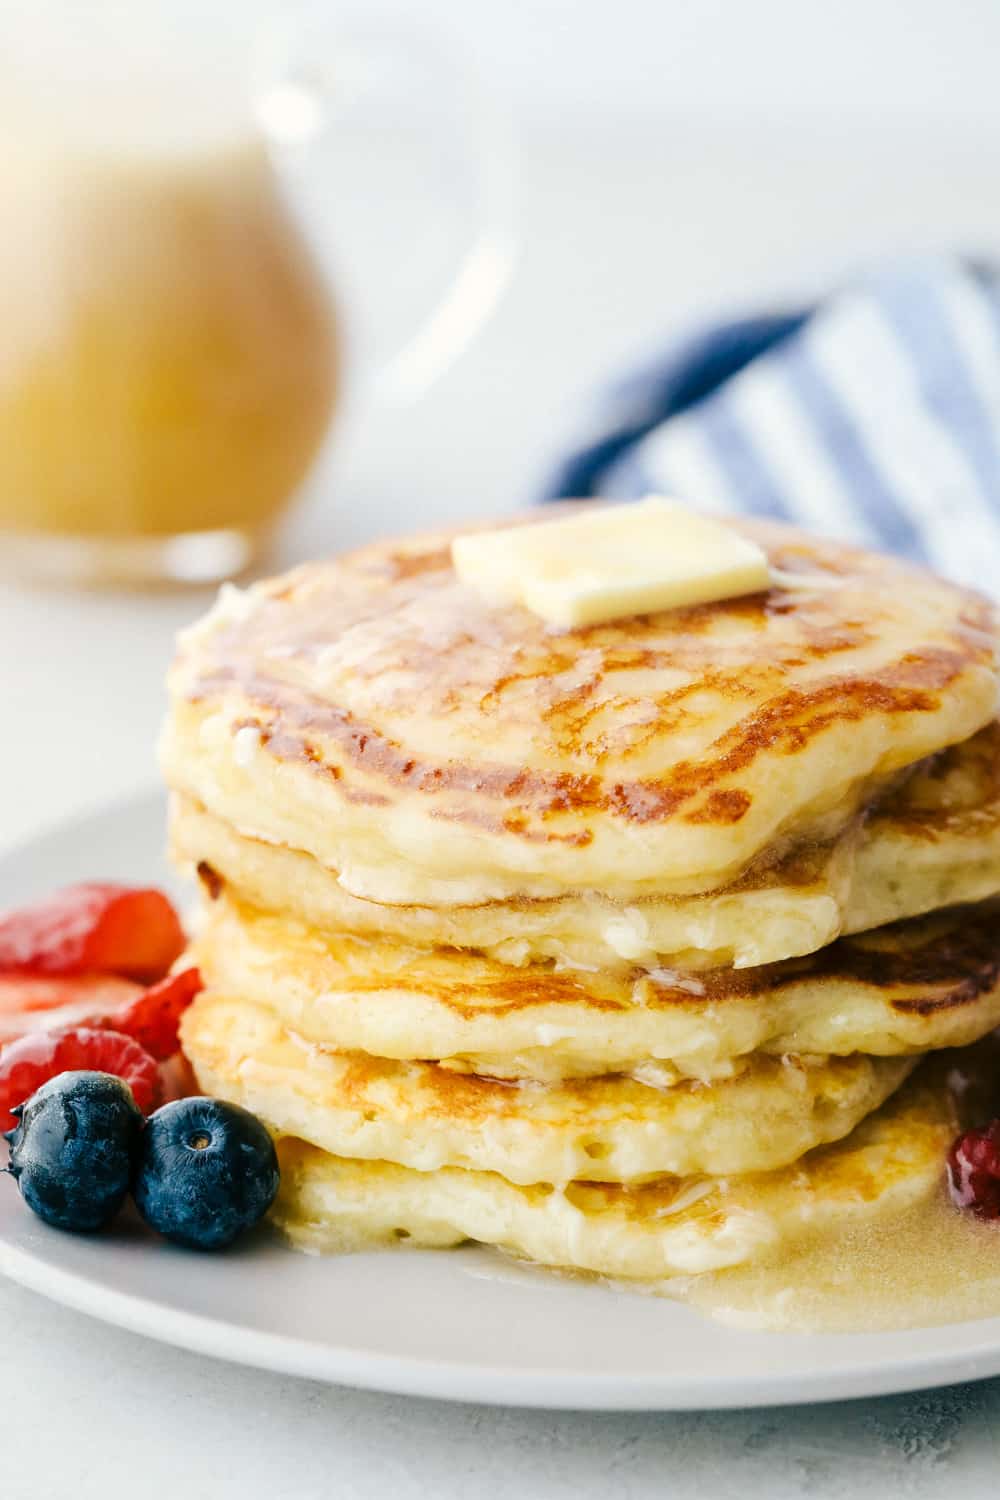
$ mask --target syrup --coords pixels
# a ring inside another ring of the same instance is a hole
[[[671,1286],[666,1290],[719,1321],[735,1326],[776,1331],[843,1332],[903,1329],[1000,1316],[1000,1221],[984,1222],[950,1204],[944,1185],[942,1164],[942,1185],[931,1199],[903,1213],[816,1244],[774,1263],[710,1273]]]
[[[783,1331],[837,1332],[903,1329],[1000,1316],[1000,1218],[985,1220],[951,1202],[946,1185],[946,1161],[942,1159],[939,1187],[930,1197],[912,1207],[814,1242],[772,1263],[726,1269],[664,1286],[667,1295],[679,1297],[710,1316],[734,1326]],[[981,1125],[1000,1114],[1000,1041],[997,1032],[974,1046],[944,1055],[929,1065],[942,1068],[942,1080],[951,1095],[960,1129]]]

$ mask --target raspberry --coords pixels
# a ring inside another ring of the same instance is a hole
[[[971,1130],[957,1139],[950,1151],[947,1164],[949,1188],[952,1200],[958,1207],[968,1210],[980,1218],[990,1220],[1000,1218],[1000,1119],[995,1119],[984,1128]]]
[[[88,1024],[99,1027],[106,1026],[112,1030],[132,1037],[156,1060],[165,1061],[178,1051],[180,1019],[190,1003],[203,986],[199,971],[194,967],[168,977],[102,1018],[92,1019]]]
[[[63,889],[29,907],[0,916],[0,972],[43,975],[115,974],[147,983],[161,980],[184,947],[184,936],[177,913],[165,895],[158,890],[133,888],[108,883],[87,883]]]
[[[113,1031],[79,1027],[71,1030],[29,1033],[0,1050],[0,1131],[16,1127],[18,1117],[15,1112],[48,1080],[65,1071],[92,1071],[112,1074],[128,1082],[138,1107],[148,1115],[158,1103],[160,1082],[156,1060],[133,1038]]]

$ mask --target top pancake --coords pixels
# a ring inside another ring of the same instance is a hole
[[[765,523],[739,523],[781,571],[801,575],[802,587],[558,633],[520,607],[491,607],[456,580],[445,535],[385,543],[301,569],[224,601],[182,644],[171,676],[172,706],[162,752],[168,782],[246,834],[307,852],[331,869],[352,895],[388,902],[462,902],[595,889],[616,898],[712,890],[803,840],[830,838],[902,768],[979,730],[997,710],[993,612],[985,600],[903,564]]]

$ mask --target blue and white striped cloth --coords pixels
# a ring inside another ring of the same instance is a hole
[[[810,309],[719,323],[688,336],[604,395],[585,433],[546,486],[545,499],[590,494],[622,499],[660,491],[709,511],[761,514],[927,562],[955,579],[997,593],[1000,568],[1000,285],[990,273],[952,257],[896,261]]]

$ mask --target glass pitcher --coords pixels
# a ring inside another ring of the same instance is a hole
[[[450,362],[493,308],[508,275],[511,255],[506,206],[509,166],[501,125],[474,86],[426,36],[391,29],[361,35],[285,5],[277,19],[233,7],[219,36],[209,37],[203,8],[52,2],[18,18],[0,67],[0,568],[7,576],[99,581],[211,581],[242,571],[255,559],[313,463],[343,393],[343,341],[338,305],[286,189],[285,168],[299,145],[346,126],[357,109],[407,127],[407,110],[441,116],[440,98],[455,96],[439,127],[435,150],[476,156],[469,218],[478,219],[444,296],[377,373],[383,395],[411,397]],[[399,225],[401,255],[414,227]]]

